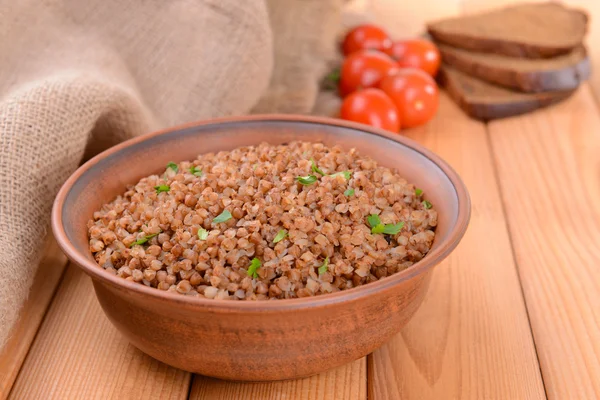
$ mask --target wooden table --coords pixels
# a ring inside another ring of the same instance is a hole
[[[460,247],[436,270],[425,303],[401,333],[371,355],[321,375],[294,381],[267,383],[229,383],[184,372],[155,361],[130,345],[106,319],[93,293],[90,279],[67,262],[51,239],[20,322],[10,343],[0,355],[0,398],[21,399],[378,399],[600,399],[600,115],[599,111],[600,79],[597,75],[565,103],[533,114],[486,124],[468,119],[447,97],[442,95],[439,114],[429,125],[406,134],[443,156],[462,176],[472,195],[472,223]],[[369,12],[396,34],[421,28],[424,19],[482,8],[506,1],[450,0],[411,2],[380,0],[370,5],[359,1],[357,7]],[[593,17],[600,19],[600,5],[591,0],[575,2],[588,8]],[[588,42],[600,44],[600,38],[594,24]],[[396,21],[405,19],[411,17],[401,30]]]

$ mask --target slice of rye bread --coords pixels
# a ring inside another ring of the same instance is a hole
[[[570,90],[577,88],[581,82],[587,80],[590,75],[590,61],[585,48],[581,46],[577,47],[569,53],[546,59],[537,59],[517,58],[494,54],[473,52],[442,44],[438,45],[443,61],[454,68],[473,76],[489,82],[526,92],[536,92]]]
[[[429,23],[427,27],[429,34],[439,41],[457,47],[482,52],[488,52],[516,57],[537,58],[547,58],[567,53],[581,44],[587,30],[588,17],[584,12],[552,2],[545,3],[525,3],[474,15],[451,18]]]
[[[450,95],[468,115],[476,119],[485,121],[523,114],[562,101],[571,95],[575,91],[560,91],[537,93],[527,93],[517,92],[471,77],[444,64],[440,70],[439,79]]]

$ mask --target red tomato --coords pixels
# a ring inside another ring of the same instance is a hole
[[[357,91],[346,97],[341,105],[340,116],[343,119],[357,122],[394,132],[400,131],[400,121],[398,115],[398,111],[392,100],[380,89],[372,88]]]
[[[380,82],[379,87],[392,99],[398,110],[402,126],[408,128],[424,124],[434,116],[438,108],[439,96],[439,90],[433,78],[422,70],[411,68],[404,68],[392,75],[386,77]]]
[[[398,62],[399,67],[409,67],[421,69],[430,75],[435,76],[439,68],[441,59],[439,51],[435,44],[430,41],[421,39],[413,39],[415,40],[398,41],[394,42],[391,47],[385,52]]]
[[[357,27],[348,32],[344,39],[342,47],[344,55],[346,56],[356,51],[364,49],[373,49],[383,51],[390,48],[392,44],[392,41],[384,30],[376,26],[365,24]]]
[[[340,72],[340,81],[339,88],[341,96],[346,96],[357,89],[362,88],[367,88],[376,86],[383,77],[391,73],[395,72],[398,68],[397,64],[388,55],[376,51],[366,50],[362,50],[352,54],[345,59]]]

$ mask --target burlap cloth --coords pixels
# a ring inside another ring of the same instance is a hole
[[[31,0],[0,0],[0,347],[5,342],[29,291],[49,225],[49,215],[54,197],[63,182],[86,157],[128,138],[172,125],[207,118],[253,112],[281,112],[308,113],[314,105],[319,79],[325,72],[325,64],[333,51],[342,0],[84,0],[50,0],[42,2]]]

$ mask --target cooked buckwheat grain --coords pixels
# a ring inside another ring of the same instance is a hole
[[[360,157],[355,149],[346,152],[337,146],[330,148],[318,143],[293,142],[288,145],[275,146],[267,144],[202,155],[192,162],[184,162],[168,167],[162,174],[145,177],[95,214],[88,224],[90,249],[99,265],[108,272],[129,280],[164,291],[214,299],[251,300],[296,298],[335,292],[378,280],[405,269],[422,259],[431,247],[438,214],[414,187],[393,171],[366,157]],[[366,219],[371,214],[378,215],[382,224],[405,223],[397,234],[373,233]],[[274,239],[282,229],[285,236],[275,244]],[[218,215],[225,222],[214,223]]]

